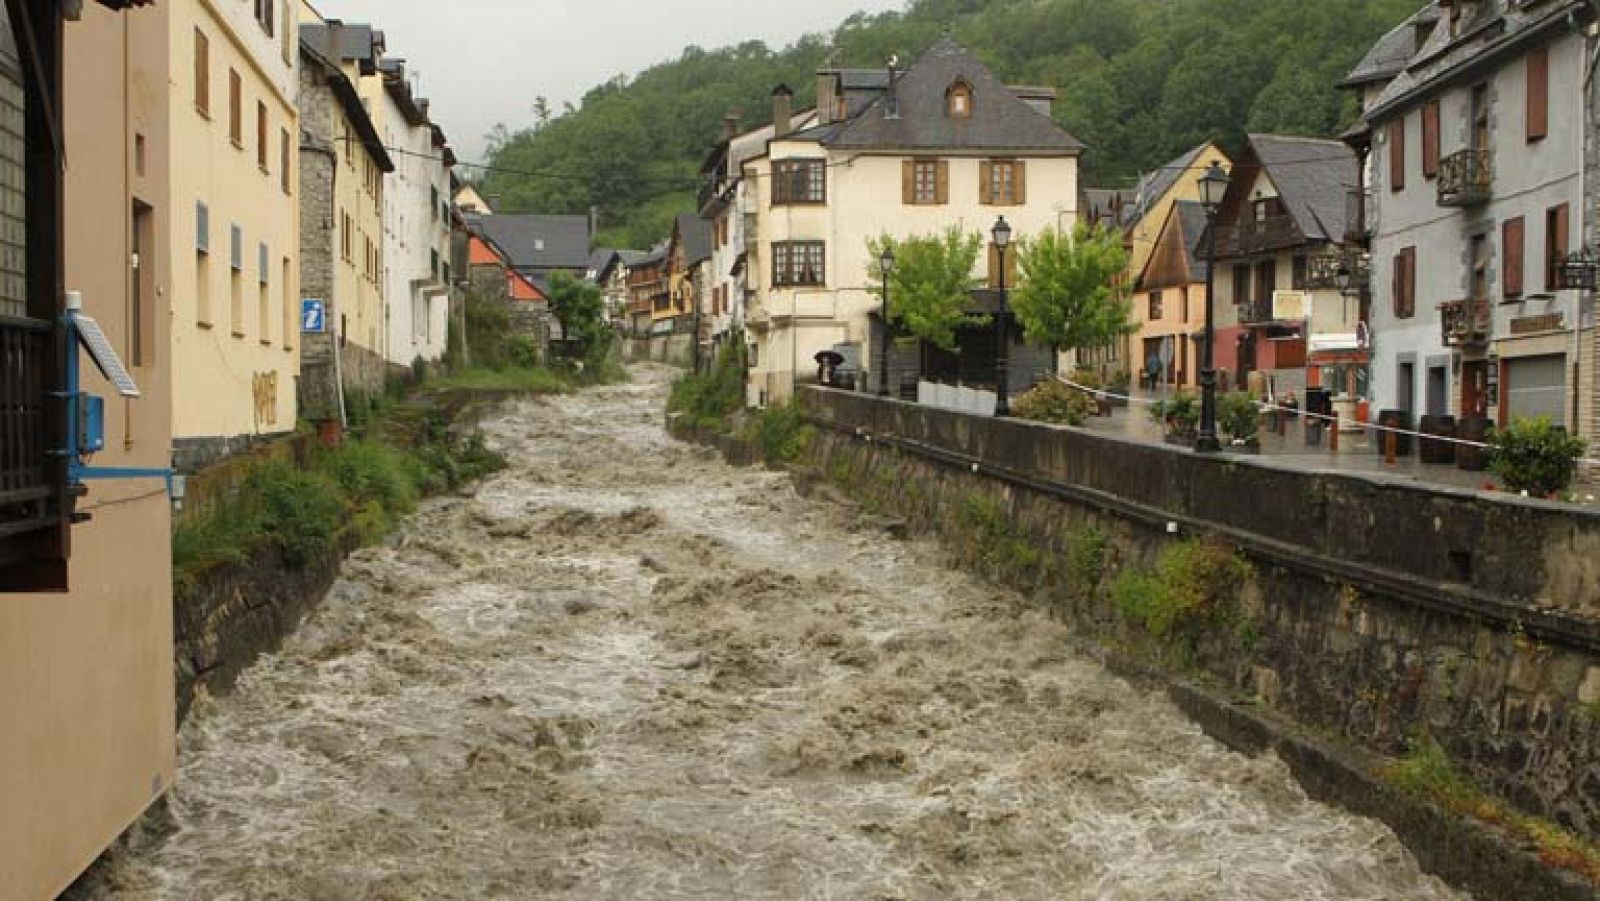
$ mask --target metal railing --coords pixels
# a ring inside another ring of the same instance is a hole
[[[1254,324],[1269,323],[1275,321],[1273,300],[1269,299],[1250,300],[1237,304],[1238,316],[1241,324]]]
[[[49,423],[51,346],[54,330],[50,323],[31,319],[0,316],[0,539],[51,526],[56,521],[49,511],[55,491],[49,480],[48,453],[52,432]]]
[[[1464,299],[1442,303],[1439,308],[1443,343],[1447,346],[1457,346],[1482,344],[1488,341],[1492,327],[1492,309],[1488,299]]]
[[[1250,218],[1229,226],[1219,227],[1217,234],[1217,255],[1221,258],[1246,255],[1296,246],[1304,242],[1304,237],[1300,232],[1292,217],[1286,214],[1278,214],[1258,219]]]
[[[1491,156],[1486,148],[1463,150],[1440,159],[1437,180],[1438,205],[1452,207],[1469,206],[1487,203],[1493,195],[1493,169]]]

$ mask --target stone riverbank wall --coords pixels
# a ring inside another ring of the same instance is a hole
[[[1110,648],[1245,699],[1238,716],[1286,719],[1362,754],[1401,755],[1419,734],[1431,734],[1465,773],[1522,809],[1594,840],[1600,830],[1600,515],[1555,504],[1431,488],[1393,477],[1311,473],[1244,456],[1202,457],[1179,449],[1021,421],[980,418],[852,393],[811,388],[798,400],[818,434],[801,466],[844,490],[874,514],[901,518],[914,530],[941,534],[971,563],[1040,597]],[[1110,590],[1120,570],[1150,567],[1176,541],[1201,535],[1226,541],[1255,565],[1239,592],[1239,614],[1225,626],[1156,638],[1120,610]],[[1418,825],[1429,816],[1374,798],[1371,774],[1358,765],[1341,776],[1327,770],[1301,773],[1339,801],[1391,821],[1433,868],[1467,884],[1515,886],[1508,859],[1478,863],[1453,827]],[[1247,736],[1257,731],[1212,716],[1207,728]],[[1587,892],[1570,883],[1538,897],[1585,897]],[[1099,539],[1104,552],[1086,563],[1085,535]],[[1259,736],[1244,745],[1272,746]]]

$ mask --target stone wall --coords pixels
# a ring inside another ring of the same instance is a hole
[[[1038,595],[1106,641],[1212,678],[1301,723],[1383,754],[1401,754],[1418,731],[1430,732],[1466,772],[1514,804],[1592,839],[1600,835],[1600,595],[1600,515],[1557,505],[1428,489],[1395,478],[1321,475],[1280,468],[1265,460],[1199,456],[1165,447],[1018,421],[978,418],[814,387],[801,393],[801,403],[820,431],[810,463],[873,507],[958,542],[980,541],[970,515],[974,507],[998,511],[1007,547],[977,555],[999,575]],[[1153,638],[1122,615],[1106,591],[1117,569],[1149,566],[1174,540],[1176,536],[1215,536],[1235,546],[1254,563],[1255,574],[1239,596],[1242,620],[1233,628],[1185,637],[1180,646]],[[1107,538],[1108,564],[1090,580],[1067,564],[1075,541],[1091,530]]]
[[[694,354],[694,336],[687,334],[671,334],[646,337],[628,337],[623,340],[624,362],[656,362],[686,368],[692,365]]]

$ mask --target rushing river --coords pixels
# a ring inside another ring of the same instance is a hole
[[[149,824],[75,894],[86,899],[405,901],[412,899],[1125,899],[1129,900],[1462,899],[1422,872],[1387,827],[1309,801],[1276,758],[1247,759],[1208,739],[1163,698],[1136,689],[1070,649],[1067,629],[1013,596],[946,567],[934,544],[897,542],[840,508],[798,497],[784,475],[726,467],[707,451],[670,441],[661,428],[667,371],[646,368],[631,385],[524,403],[485,424],[513,466],[474,495],[430,501],[392,544],[356,554],[322,607],[280,653],[253,666],[233,695],[202,703],[181,734],[181,773],[164,821]]]

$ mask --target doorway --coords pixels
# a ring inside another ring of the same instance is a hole
[[[1427,416],[1445,416],[1448,412],[1448,379],[1446,367],[1441,365],[1429,365],[1427,372],[1426,393],[1425,398]]]
[[[1415,362],[1399,362],[1397,369],[1397,383],[1396,408],[1409,416],[1415,410]]]
[[[1487,417],[1489,408],[1488,387],[1488,364],[1484,361],[1466,361],[1462,364],[1461,407],[1462,418],[1478,418]]]

